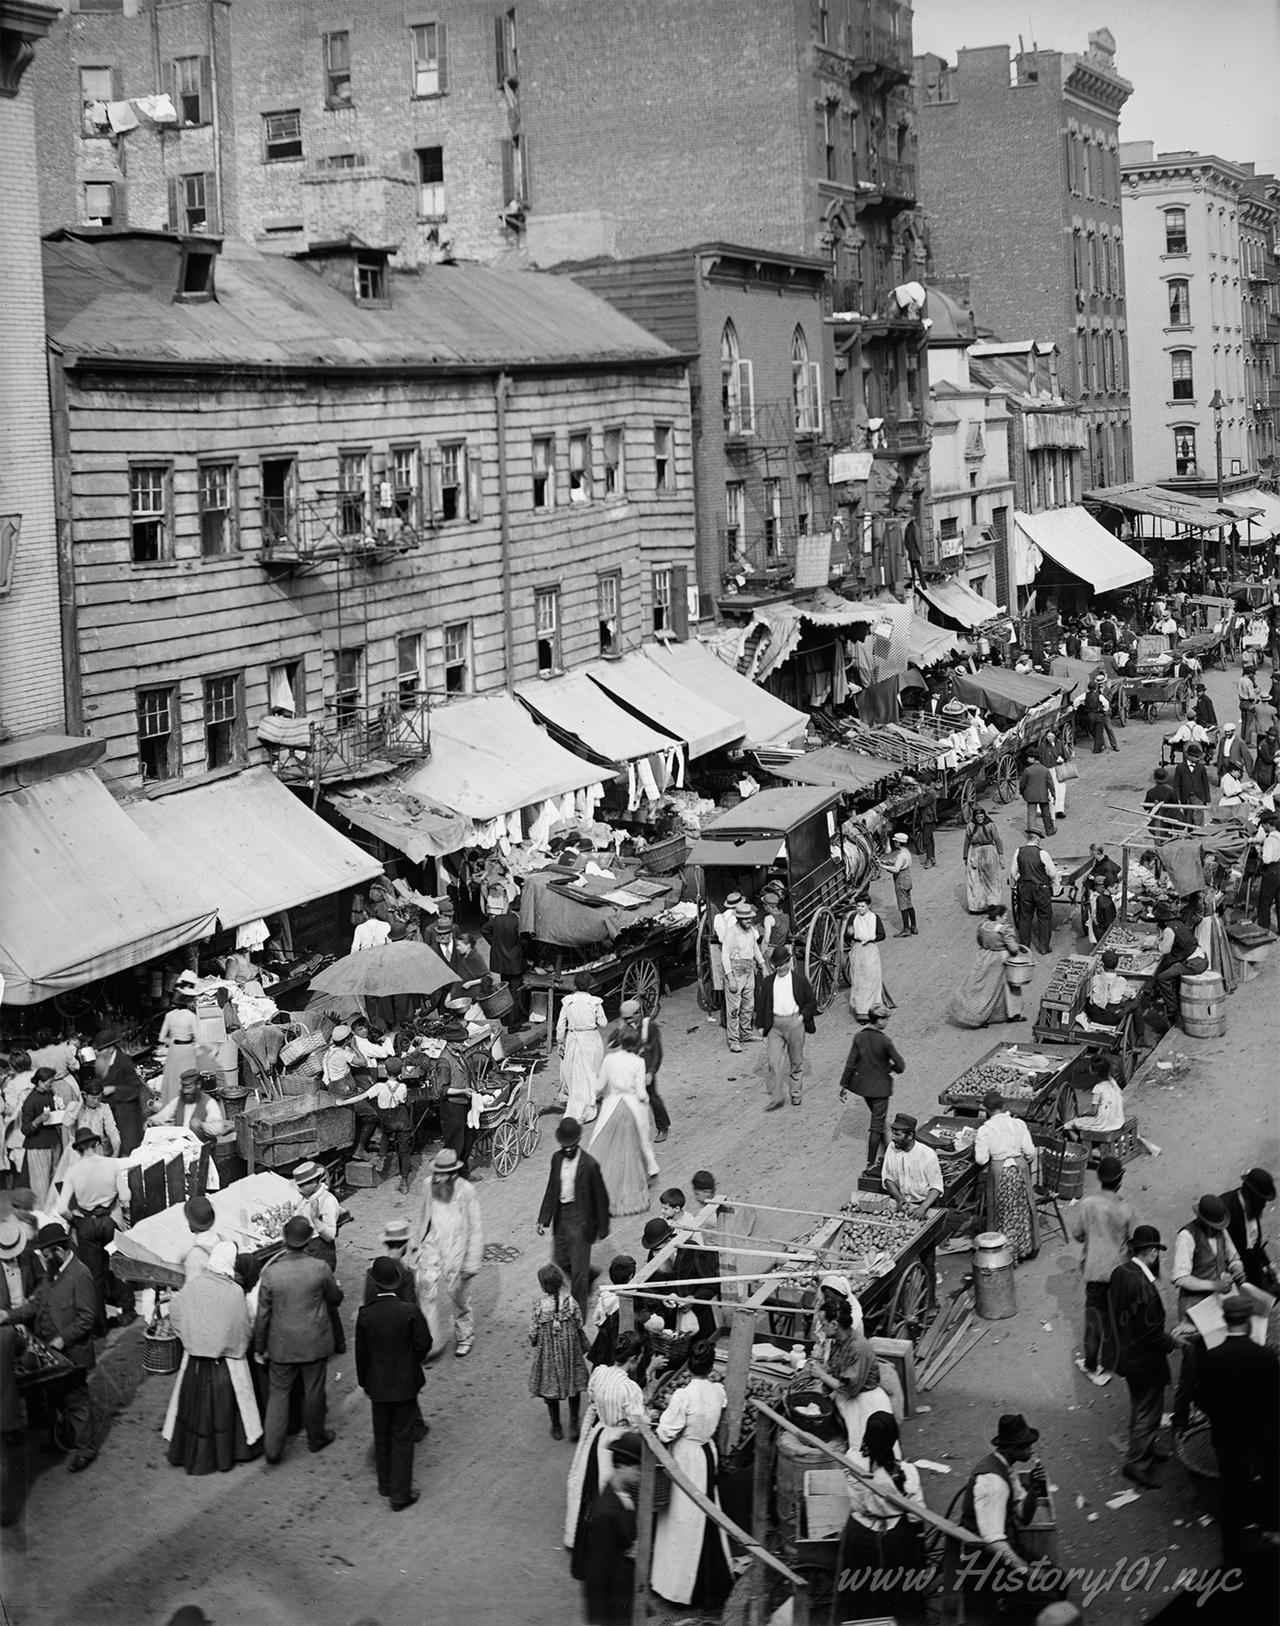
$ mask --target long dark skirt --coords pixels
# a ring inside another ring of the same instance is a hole
[[[227,1366],[223,1359],[191,1357],[183,1377],[173,1435],[168,1447],[169,1465],[184,1467],[190,1476],[229,1471],[239,1462],[248,1462],[261,1454],[261,1442],[249,1446]]]
[[[837,1563],[838,1613],[832,1617],[843,1620],[872,1610],[902,1620],[924,1620],[927,1601],[941,1579],[931,1571],[915,1521],[905,1517],[883,1534],[850,1517],[842,1534]]]

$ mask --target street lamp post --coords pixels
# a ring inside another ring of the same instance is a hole
[[[1215,389],[1213,396],[1208,405],[1214,416],[1217,502],[1220,513],[1224,501],[1223,482],[1222,431],[1222,416],[1225,405],[1219,389]],[[1222,548],[1222,531],[1220,527],[1220,559]],[[1232,571],[1234,576],[1234,560],[1232,560]]]

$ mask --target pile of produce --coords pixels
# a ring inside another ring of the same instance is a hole
[[[1012,1065],[993,1062],[979,1063],[953,1082],[943,1094],[943,1099],[949,1102],[964,1100],[980,1100],[990,1090],[997,1090],[1009,1100],[1029,1100],[1036,1092],[1031,1076],[1025,1069]]]
[[[15,1375],[23,1384],[63,1374],[71,1369],[72,1364],[67,1356],[51,1348],[27,1329],[19,1326],[17,1330],[17,1346],[14,1365]]]
[[[1099,950],[1110,949],[1120,950],[1140,948],[1150,935],[1118,922],[1110,927],[1098,945]]]
[[[251,1230],[269,1241],[277,1241],[282,1238],[285,1225],[295,1212],[294,1206],[286,1203],[265,1208],[247,1215],[247,1223]]]
[[[857,1211],[842,1227],[834,1243],[834,1254],[830,1256],[828,1268],[849,1276],[873,1279],[888,1274],[896,1265],[896,1256],[916,1238],[921,1228],[920,1222],[894,1213],[869,1215],[862,1211]]]

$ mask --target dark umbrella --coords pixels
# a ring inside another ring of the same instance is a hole
[[[430,995],[460,980],[457,974],[434,949],[425,944],[406,940],[390,942],[374,948],[351,954],[337,961],[311,979],[312,993],[360,997],[390,997],[409,994]]]

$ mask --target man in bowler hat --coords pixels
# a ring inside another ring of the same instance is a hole
[[[417,1396],[424,1383],[422,1365],[431,1351],[431,1336],[420,1307],[397,1296],[402,1272],[392,1257],[384,1256],[374,1260],[370,1271],[376,1296],[358,1310],[355,1329],[356,1379],[370,1399],[379,1494],[389,1499],[392,1512],[402,1511],[419,1499],[412,1487],[413,1457],[421,1422]]]
[[[1156,1445],[1170,1373],[1168,1356],[1178,1345],[1177,1337],[1166,1330],[1166,1314],[1159,1290],[1160,1253],[1167,1251],[1156,1228],[1142,1223],[1134,1228],[1129,1243],[1129,1261],[1114,1268],[1109,1281],[1108,1296],[1117,1351],[1115,1369],[1126,1380],[1130,1398],[1128,1447],[1122,1473],[1133,1483],[1145,1489],[1154,1486],[1153,1468],[1169,1456]]]
[[[538,1235],[544,1235],[550,1228],[553,1238],[552,1258],[569,1280],[572,1294],[585,1318],[589,1288],[590,1255],[593,1244],[608,1237],[610,1225],[609,1195],[598,1162],[580,1147],[581,1126],[575,1118],[564,1117],[555,1131],[559,1149],[552,1155],[548,1180],[538,1216]]]

